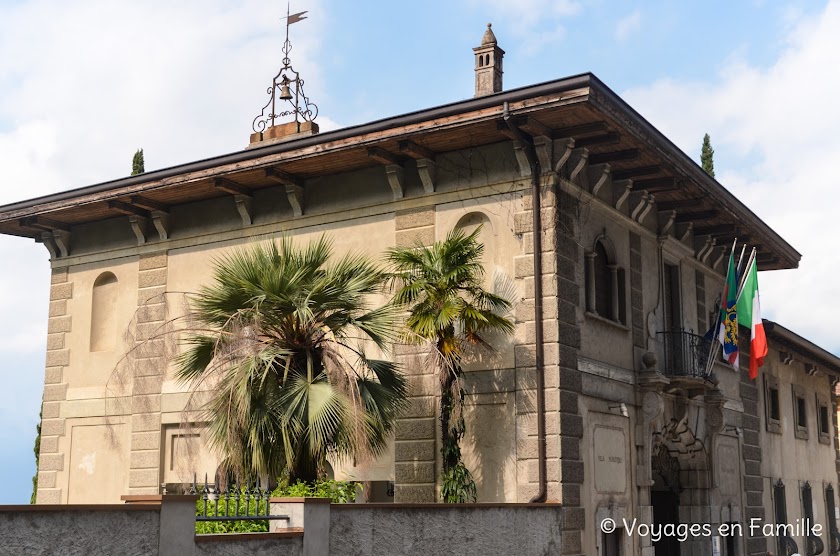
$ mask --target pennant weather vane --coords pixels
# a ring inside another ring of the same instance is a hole
[[[308,99],[304,91],[304,80],[291,64],[290,54],[292,47],[289,35],[289,26],[308,18],[307,11],[291,14],[288,4],[285,19],[286,35],[282,50],[283,54],[282,67],[273,79],[272,84],[267,90],[269,99],[259,115],[254,119],[252,127],[254,132],[261,133],[277,124],[279,119],[292,116],[299,128],[301,122],[313,122],[318,115],[318,107]]]

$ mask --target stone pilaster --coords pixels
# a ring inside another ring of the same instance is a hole
[[[578,355],[581,345],[581,335],[578,315],[581,297],[577,277],[583,275],[583,256],[580,246],[579,230],[580,210],[578,198],[560,189],[558,193],[555,223],[555,232],[557,248],[555,270],[557,278],[557,334],[559,346],[558,361],[560,369],[559,387],[560,499],[564,506],[565,515],[562,554],[582,554],[582,535],[585,527],[584,510],[581,500],[581,488],[584,478],[584,465],[581,455],[581,441],[584,429],[582,417],[579,410],[578,398],[582,392],[582,378],[578,366]]]
[[[741,380],[740,389],[744,410],[742,417],[743,438],[742,443],[742,451],[744,462],[744,477],[743,486],[746,496],[745,511],[743,517],[743,522],[749,524],[751,519],[757,518],[763,523],[766,518],[766,511],[763,505],[763,498],[764,480],[761,474],[761,449],[759,443],[761,420],[758,414],[758,391],[757,382],[750,380],[748,366],[748,353],[745,358],[742,351],[740,376]],[[768,546],[767,540],[764,536],[748,537],[748,527],[744,527],[745,535],[746,554],[750,556],[767,554]],[[749,345],[749,339],[741,333],[739,345]]]
[[[131,407],[132,438],[130,455],[129,494],[158,494],[161,477],[161,391],[166,372],[165,341],[162,337],[166,321],[166,309],[165,296],[167,276],[167,253],[141,255],[139,263],[138,308],[136,315],[136,341],[138,345],[134,353]]]
[[[436,481],[438,473],[437,410],[438,403],[439,381],[437,371],[425,364],[428,350],[422,347],[397,345],[394,358],[407,376],[408,386],[407,406],[396,426],[395,437],[395,503],[430,503],[436,501]],[[421,209],[397,212],[395,219],[395,246],[431,245],[435,239],[435,211],[433,206]]]
[[[631,296],[631,315],[633,344],[635,348],[646,349],[645,330],[646,326],[643,309],[644,305],[643,294],[641,239],[639,235],[631,231],[629,235],[630,253],[630,274]]]
[[[66,346],[66,334],[71,331],[72,321],[67,309],[68,300],[73,296],[73,284],[69,279],[68,269],[64,268],[52,270],[50,297],[45,378],[42,412],[41,435],[38,476],[38,487],[36,501],[40,504],[57,504],[62,502],[62,489],[56,487],[58,473],[64,470],[66,454],[60,451],[60,438],[66,434],[66,422],[61,416],[61,402],[66,399],[68,385],[64,380],[64,368],[70,364],[70,350]]]

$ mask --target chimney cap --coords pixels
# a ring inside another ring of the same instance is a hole
[[[487,29],[484,34],[481,43],[482,46],[493,44],[497,44],[497,40],[492,30],[492,23],[487,23]]]

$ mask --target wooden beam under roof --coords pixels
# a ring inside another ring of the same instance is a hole
[[[576,138],[582,136],[608,132],[608,124],[604,121],[598,121],[589,123],[557,129],[552,132],[552,137],[556,139],[565,138]]]
[[[667,201],[657,201],[657,209],[663,211],[698,207],[703,204],[703,199],[697,198],[690,199],[683,199]]]
[[[619,133],[614,132],[603,135],[587,137],[576,139],[575,146],[577,148],[587,147],[595,145],[600,145],[616,143],[620,141],[621,137]]]
[[[676,222],[700,221],[718,217],[720,212],[717,210],[706,210],[703,211],[679,213],[676,218]],[[695,231],[695,236],[701,235]]]
[[[733,224],[718,224],[720,225],[715,225],[699,227],[694,227],[694,235],[697,236],[727,233],[737,234],[737,227]]]
[[[412,141],[406,141],[399,141],[399,148],[402,153],[403,152],[416,159],[424,159],[435,160],[435,153],[428,149]]]
[[[642,180],[634,180],[634,190],[646,190],[651,193],[667,191],[672,191],[678,189],[675,177],[664,177],[662,178],[657,178]]]
[[[114,210],[122,214],[132,216],[138,216],[146,218],[150,217],[149,211],[131,204],[116,200],[110,200],[108,203],[108,208]]]
[[[628,160],[633,160],[639,158],[641,154],[639,149],[629,149],[625,150],[604,153],[590,154],[589,159],[589,163],[593,165],[598,164],[605,163]]]
[[[151,211],[169,212],[168,206],[164,204],[138,195],[130,196],[129,203],[132,205]]]
[[[638,167],[612,171],[613,179],[622,180],[657,174],[663,171],[661,165],[652,165],[648,166]]]
[[[19,221],[20,226],[37,229],[48,231],[61,230],[70,232],[70,225],[68,224],[40,216],[33,216],[31,217],[24,218]]]
[[[554,131],[550,128],[532,116],[526,116],[525,121],[521,123],[517,122],[517,126],[525,131],[532,136],[538,136],[553,137]]]
[[[302,186],[303,180],[299,177],[290,173],[280,170],[277,168],[265,168],[265,174],[266,178],[283,185]]]
[[[248,188],[226,178],[215,178],[214,182],[214,186],[221,191],[223,191],[232,195],[239,195],[252,196],[253,192]]]
[[[389,164],[402,165],[402,159],[399,157],[379,147],[369,147],[367,150],[367,156],[383,164]]]

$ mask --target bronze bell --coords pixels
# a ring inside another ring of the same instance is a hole
[[[282,100],[292,100],[292,95],[289,88],[288,81],[284,80],[281,84],[280,96],[278,97]]]

